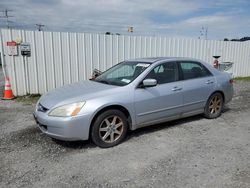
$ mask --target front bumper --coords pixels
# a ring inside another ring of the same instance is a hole
[[[84,140],[88,140],[89,136],[90,120],[90,115],[84,115],[73,117],[56,117],[48,116],[46,113],[35,110],[33,113],[34,118],[38,126],[42,132],[51,137],[54,138],[61,140],[69,141]]]

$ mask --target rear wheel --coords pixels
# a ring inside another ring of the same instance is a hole
[[[128,124],[127,119],[123,112],[113,109],[115,110],[108,110],[102,113],[98,116],[94,122],[91,132],[91,136],[92,140],[97,146],[105,148],[110,147],[117,145],[123,141],[126,135],[128,128]]]
[[[223,97],[221,93],[215,92],[217,93],[212,94],[209,98],[206,105],[204,113],[205,117],[211,119],[216,118],[220,116],[222,111],[224,100],[223,102]]]

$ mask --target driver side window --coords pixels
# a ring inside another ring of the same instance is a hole
[[[146,77],[145,79],[156,79],[158,84],[161,84],[173,82],[178,80],[178,67],[176,62],[166,62],[168,63],[164,63],[160,65],[159,65],[156,67],[151,71],[149,73]]]

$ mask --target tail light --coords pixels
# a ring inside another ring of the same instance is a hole
[[[236,82],[232,79],[230,79],[229,82],[231,84],[235,83]]]

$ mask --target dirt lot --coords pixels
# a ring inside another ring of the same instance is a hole
[[[0,101],[0,187],[119,187],[250,187],[250,82],[237,82],[235,86],[236,93],[232,102],[228,105],[220,118],[213,120],[204,119],[202,115],[141,129],[129,134],[127,140],[117,147],[106,149],[100,149],[88,141],[82,142],[57,142],[41,133],[33,121],[32,112],[34,105],[29,105],[14,101]]]

